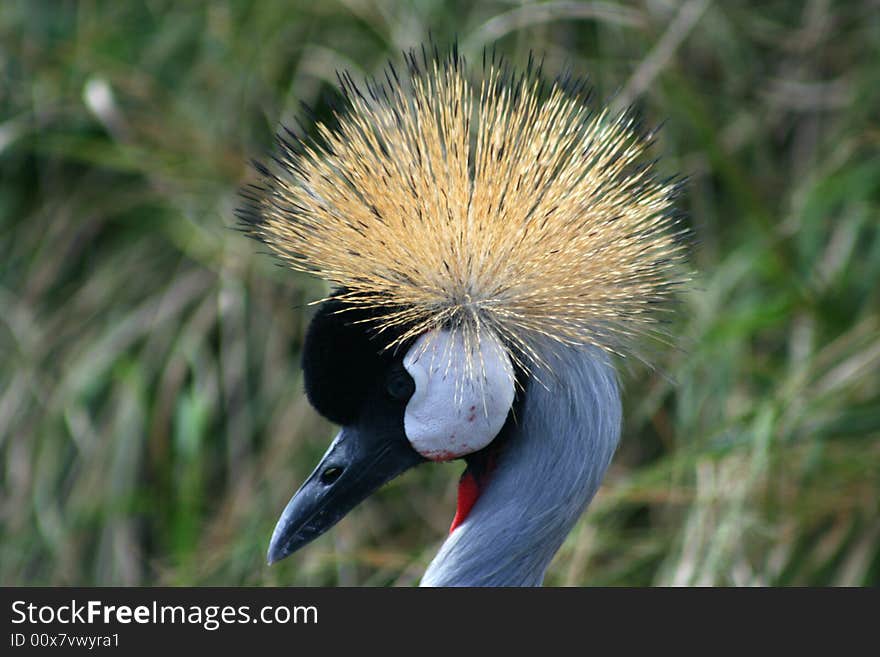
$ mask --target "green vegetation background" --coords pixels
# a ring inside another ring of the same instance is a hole
[[[271,569],[264,564],[268,539],[279,511],[327,446],[333,431],[303,399],[298,353],[311,302],[325,293],[321,283],[279,267],[254,243],[233,230],[238,186],[253,178],[247,161],[269,153],[278,122],[294,123],[302,100],[323,111],[338,68],[362,77],[431,35],[440,44],[457,37],[471,60],[492,45],[522,66],[530,48],[546,56],[546,70],[590,74],[599,100],[637,104],[648,123],[666,122],[656,147],[663,173],[684,173],[691,180],[682,205],[694,234],[695,285],[682,299],[673,329],[682,347],[659,352],[656,370],[623,361],[626,415],[622,444],[600,493],[553,562],[546,582],[556,585],[680,584],[851,585],[880,582],[880,155],[880,5],[876,2],[726,2],[654,0],[619,2],[332,2],[42,2],[3,0],[0,11],[0,584],[414,585],[449,526],[461,465],[423,466],[389,485],[316,543]]]

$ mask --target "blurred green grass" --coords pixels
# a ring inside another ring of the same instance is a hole
[[[472,60],[488,44],[522,65],[530,48],[546,55],[546,69],[590,74],[598,99],[637,104],[648,123],[666,122],[656,148],[664,173],[684,173],[691,179],[682,206],[695,237],[692,261],[698,274],[672,325],[682,347],[658,353],[657,370],[622,362],[626,417],[622,446],[600,493],[551,566],[548,584],[862,585],[880,582],[880,128],[880,5],[876,2],[547,2],[233,2],[8,2],[0,9],[0,583],[85,585],[414,584],[444,535],[453,511],[459,465],[422,467],[394,482],[313,545],[271,569],[263,565],[267,542],[279,511],[324,450],[334,430],[304,403],[298,361],[308,302],[324,294],[320,283],[285,270],[232,228],[238,186],[251,179],[247,161],[269,152],[278,122],[294,123],[301,100],[323,112],[338,67],[363,77],[430,35],[441,44],[457,37]]]

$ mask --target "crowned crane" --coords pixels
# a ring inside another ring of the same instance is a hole
[[[678,182],[658,180],[643,158],[651,137],[639,131],[630,115],[591,110],[585,87],[566,78],[545,83],[538,65],[518,73],[492,56],[474,76],[455,49],[447,55],[406,53],[406,72],[400,75],[391,63],[382,81],[357,85],[348,74],[340,74],[341,102],[329,124],[315,120],[310,137],[283,130],[272,166],[256,165],[263,181],[245,191],[244,227],[294,269],[320,275],[336,289],[320,305],[306,332],[303,348],[304,391],[317,412],[342,427],[321,461],[286,506],[271,537],[267,561],[276,562],[318,537],[382,485],[412,467],[430,461],[465,460],[451,531],[421,580],[422,585],[541,585],[549,563],[595,494],[616,449],[621,429],[621,400],[612,356],[635,349],[637,337],[656,332],[656,312],[684,279],[679,272],[683,254],[672,206]]]

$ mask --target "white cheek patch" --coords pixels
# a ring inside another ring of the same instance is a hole
[[[481,335],[479,351],[468,354],[461,331],[434,330],[421,336],[409,351],[403,361],[404,367],[414,379],[415,391],[405,408],[404,425],[405,433],[415,450],[427,458],[438,461],[453,459],[482,449],[495,438],[503,426],[514,399],[514,374],[510,359],[497,339],[487,332]]]

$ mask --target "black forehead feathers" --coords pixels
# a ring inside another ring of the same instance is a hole
[[[377,332],[376,326],[381,323],[381,309],[354,306],[339,298],[346,290],[341,288],[335,295],[320,305],[307,330],[304,343],[302,361],[305,391],[310,402],[317,411],[332,422],[343,425],[353,423],[362,411],[367,398],[375,387],[385,385],[385,380],[391,368],[400,364],[405,354],[412,345],[412,340],[392,349],[386,348],[406,331],[406,326]],[[529,381],[528,373],[520,364],[522,359],[514,358],[514,368],[517,385],[513,409],[517,408]]]
[[[382,383],[383,377],[393,363],[401,358],[401,349],[389,350],[385,348],[396,337],[387,333],[377,334],[374,327],[376,311],[351,306],[338,299],[331,299],[320,305],[306,332],[302,360],[306,395],[316,410],[328,419],[338,424],[348,424],[355,420],[371,388]]]

